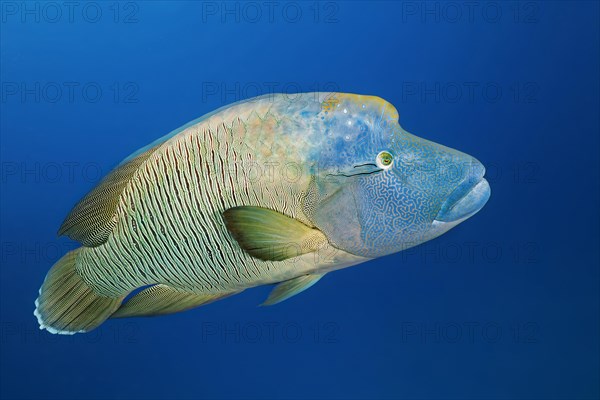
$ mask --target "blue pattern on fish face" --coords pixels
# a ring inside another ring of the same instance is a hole
[[[478,161],[471,156],[412,135],[400,127],[396,110],[388,103],[380,99],[366,96],[342,95],[323,109],[320,115],[323,122],[323,138],[315,154],[315,161],[318,166],[314,182],[310,186],[304,211],[315,225],[325,233],[334,245],[350,253],[367,257],[376,257],[396,252],[432,239],[449,229],[456,224],[447,224],[441,227],[436,217],[455,189],[463,182],[476,182],[482,178],[484,169]],[[376,158],[382,151],[392,155],[393,161],[390,166],[382,166]]]

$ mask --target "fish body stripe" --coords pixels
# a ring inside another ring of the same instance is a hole
[[[282,127],[271,115],[258,120],[252,114],[246,122],[237,119],[211,127],[206,123],[191,127],[167,142],[146,160],[136,172],[122,194],[117,212],[117,225],[106,243],[94,248],[85,248],[77,262],[77,267],[86,282],[99,293],[112,296],[121,295],[141,286],[158,283],[198,293],[220,293],[277,281],[300,272],[293,270],[298,266],[286,261],[273,262],[255,259],[243,251],[228,232],[222,219],[222,213],[229,208],[246,205],[270,208],[301,220],[306,220],[301,210],[301,199],[308,182],[308,176],[292,182],[265,174],[257,174],[251,166],[284,165],[279,155],[287,150],[283,142],[265,151],[260,135],[273,135],[268,131]],[[303,165],[298,157],[296,165]],[[261,133],[253,138],[254,131]]]

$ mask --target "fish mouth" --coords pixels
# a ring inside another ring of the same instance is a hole
[[[454,190],[443,204],[435,219],[436,221],[448,223],[466,219],[478,212],[487,202],[491,194],[491,189],[487,180],[483,178],[483,171],[466,179]]]

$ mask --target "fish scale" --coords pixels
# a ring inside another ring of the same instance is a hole
[[[294,215],[300,212],[299,204],[303,193],[299,185],[295,187],[285,182],[269,185],[261,184],[265,177],[253,179],[247,175],[248,171],[242,167],[245,162],[237,163],[238,168],[229,162],[242,160],[242,154],[250,149],[243,142],[233,143],[233,129],[220,124],[218,129],[193,127],[194,134],[188,134],[173,142],[145,162],[124,192],[122,205],[129,205],[121,208],[117,232],[104,244],[97,248],[85,249],[77,265],[87,283],[99,293],[108,296],[123,293],[148,284],[164,283],[176,288],[201,293],[218,293],[250,287],[256,282],[268,282],[272,280],[273,263],[252,258],[242,251],[221,222],[221,213],[226,209],[241,205],[256,204]],[[285,261],[277,264],[279,273],[276,279],[281,279],[281,272],[288,268]],[[105,270],[99,283],[97,274],[90,274],[95,270]],[[105,255],[100,263],[96,254],[99,250]],[[273,125],[269,119],[260,119],[261,124]],[[161,225],[167,227],[164,235],[159,235]],[[252,123],[255,130],[259,120],[255,119]],[[123,254],[131,255],[126,259]]]
[[[273,283],[278,284],[263,304],[274,305],[316,284],[326,273],[390,254],[437,237],[476,213],[488,200],[490,192],[481,163],[468,155],[411,135],[399,126],[397,109],[379,97],[339,93],[307,93],[292,97],[282,94],[261,96],[224,107],[179,128],[130,155],[71,210],[59,231],[84,245],[62,257],[51,269],[41,287],[34,312],[41,328],[54,333],[69,334],[92,330],[107,319],[174,313],[203,305],[252,287]],[[453,170],[458,174],[449,180],[445,172]],[[123,299],[137,289],[130,299]]]

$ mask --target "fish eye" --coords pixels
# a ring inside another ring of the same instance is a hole
[[[383,169],[387,169],[391,167],[393,163],[393,157],[390,153],[386,151],[381,151],[377,156],[376,162],[378,167],[382,168]]]

